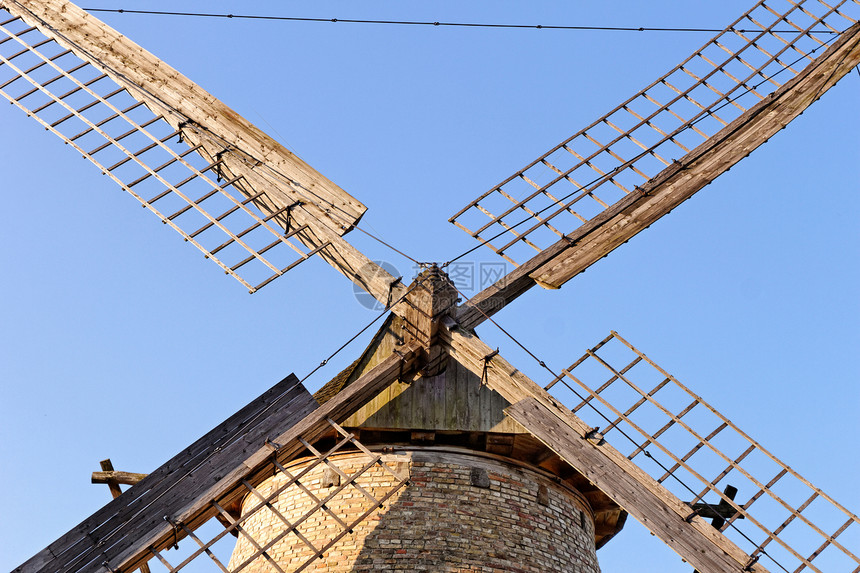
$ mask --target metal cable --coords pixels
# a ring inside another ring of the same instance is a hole
[[[396,25],[474,28],[511,29],[542,29],[576,31],[658,32],[722,32],[722,29],[687,27],[647,27],[613,26],[560,25],[526,24],[508,24],[464,22],[389,20],[373,19],[351,19],[273,16],[242,14],[233,14],[190,12],[91,8],[84,8],[90,12],[101,12],[126,14],[176,16],[191,17],[283,21],[321,23],[342,23]],[[777,33],[801,33],[796,30],[773,30]],[[757,30],[735,29],[739,33],[757,32]],[[822,30],[810,33],[833,34],[837,32]]]
[[[356,225],[353,227],[358,230],[385,246],[404,257],[408,259],[417,265],[424,266],[424,264],[418,261],[401,250],[396,248],[387,242],[383,240],[375,235]]]
[[[401,302],[416,288],[431,277],[428,276],[411,284],[404,293],[396,300],[387,305],[376,317],[363,327],[333,352],[329,355],[317,366],[299,381],[302,383],[321,368],[327,365],[328,362],[361,335],[381,318],[387,314],[389,310]]]

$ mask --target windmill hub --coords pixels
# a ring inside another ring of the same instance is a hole
[[[404,301],[405,309],[403,313],[404,319],[402,325],[404,342],[416,341],[426,352],[426,365],[422,373],[427,376],[434,376],[441,373],[445,367],[445,353],[441,345],[436,344],[444,318],[451,315],[456,308],[458,293],[447,274],[433,264],[418,275],[409,287],[409,291]]]

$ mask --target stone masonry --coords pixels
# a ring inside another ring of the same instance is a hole
[[[599,573],[595,550],[592,512],[582,496],[541,473],[494,457],[468,452],[413,451],[385,455],[388,466],[409,473],[410,483],[389,499],[382,509],[373,513],[307,567],[305,571],[349,572],[384,571],[558,573]],[[292,484],[271,503],[276,512],[264,507],[243,521],[243,528],[262,547],[279,535],[286,534],[266,551],[285,572],[293,571],[315,553],[284,521],[294,524],[315,504],[301,488]],[[327,511],[318,510],[295,529],[318,549],[343,529]],[[327,509],[345,523],[350,523],[373,505],[354,487],[348,487],[325,503]],[[336,490],[338,478],[320,465],[301,479],[301,484],[322,500]],[[396,479],[377,465],[359,478],[356,482],[378,499],[390,491]],[[243,564],[257,549],[244,535],[240,535],[230,563],[230,571]],[[331,458],[349,476],[369,462],[365,454],[353,453]],[[240,570],[249,573],[276,571],[262,555]],[[288,481],[281,473],[261,485],[258,491],[265,497]],[[261,503],[252,493],[243,503],[243,516]],[[287,469],[295,475],[310,462],[299,460]]]

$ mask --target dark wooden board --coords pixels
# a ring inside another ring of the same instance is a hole
[[[294,375],[290,375],[140,481],[20,566],[14,570],[20,572],[75,570],[74,563],[85,561],[90,553],[100,554],[103,547],[135,524],[146,508],[152,508],[157,501],[160,505],[181,483],[186,490],[189,474],[203,464],[227,463],[220,454],[230,445],[251,435],[256,436],[276,435],[300,420],[317,404]],[[166,508],[158,517],[159,521],[170,510]]]

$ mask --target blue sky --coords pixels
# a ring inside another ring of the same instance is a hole
[[[89,484],[89,474],[108,456],[120,470],[149,472],[291,371],[302,377],[376,315],[357,302],[350,284],[321,261],[310,261],[252,296],[84,161],[10,105],[0,108],[0,170],[3,188],[0,301],[4,327],[0,332],[0,494],[7,519],[0,522],[0,569],[12,569],[109,500],[107,489]],[[533,290],[497,316],[500,323],[558,372],[614,328],[807,478],[857,513],[858,364],[858,183],[860,179],[860,76],[854,71],[794,123],[719,180],[559,291]],[[650,82],[712,37],[707,33],[690,34],[461,29],[211,20],[123,15],[99,16],[226,102],[370,207],[363,225],[418,260],[445,261],[474,245],[468,236],[446,222],[460,207]],[[747,7],[748,2],[516,2],[354,3],[322,0],[315,3],[207,2],[205,10],[298,16],[550,24],[721,28]],[[604,572],[690,571],[678,557],[632,521],[599,555]],[[491,325],[484,325],[479,335],[539,383],[546,374]],[[349,238],[372,258],[386,261],[409,277],[411,262],[354,233]],[[306,382],[317,389],[361,351],[364,336]],[[198,10],[198,3],[152,1],[144,8]],[[470,261],[497,261],[492,253],[481,249]],[[89,7],[132,8],[98,0]]]

